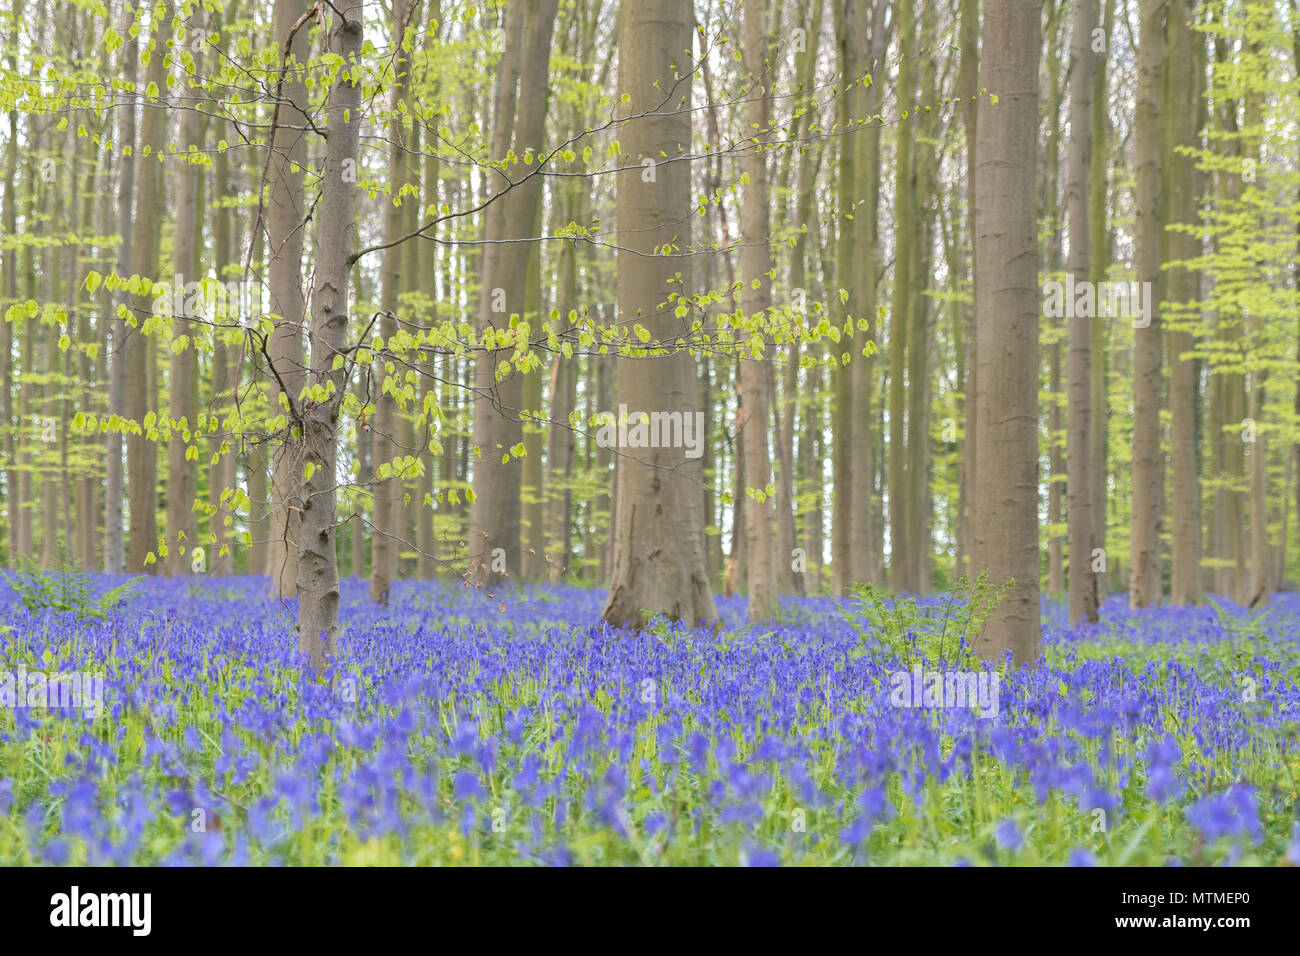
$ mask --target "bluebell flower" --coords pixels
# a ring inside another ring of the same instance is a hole
[[[1093,853],[1085,847],[1076,847],[1070,852],[1068,860],[1068,865],[1072,867],[1093,867],[1097,866],[1097,861]]]
[[[1010,817],[999,822],[995,829],[995,836],[999,846],[1014,852],[1019,850],[1023,844],[1023,836],[1016,821]]]

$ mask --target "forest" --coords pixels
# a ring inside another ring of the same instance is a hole
[[[1025,865],[1300,864],[1300,91],[1300,6],[1289,0],[0,0],[0,863],[7,865]]]

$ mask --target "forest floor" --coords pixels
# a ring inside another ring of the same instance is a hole
[[[939,645],[953,621],[951,601],[941,596],[902,604],[888,620],[824,598],[784,599],[780,624],[747,626],[742,598],[720,600],[723,628],[694,631],[663,625],[633,636],[597,625],[603,591],[542,587],[493,596],[457,585],[400,581],[387,608],[371,605],[364,581],[343,582],[341,646],[330,681],[305,680],[292,635],[292,608],[267,597],[264,578],[144,580],[140,591],[102,613],[84,593],[64,612],[29,607],[0,579],[0,863],[581,864],[1259,864],[1300,863],[1297,793],[1300,788],[1300,595],[1278,595],[1268,610],[1248,613],[1224,603],[1130,614],[1119,597],[1106,601],[1100,625],[1069,628],[1060,605],[1045,601],[1042,657],[1032,668],[987,667]],[[77,706],[38,694],[85,673]],[[961,703],[953,687],[979,693]]]

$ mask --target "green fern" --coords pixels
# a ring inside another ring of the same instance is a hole
[[[53,610],[60,613],[74,613],[79,621],[104,620],[115,605],[137,593],[140,577],[133,578],[101,594],[88,574],[65,561],[57,571],[44,572],[30,557],[18,555],[14,576],[1,572],[28,611]]]
[[[994,588],[988,584],[987,573],[982,573],[974,582],[962,577],[939,605],[921,607],[914,597],[895,597],[868,583],[853,584],[853,606],[838,605],[843,616],[858,634],[860,645],[855,656],[873,654],[903,661],[909,668],[915,661],[927,666],[967,668],[975,661],[974,645],[988,618],[1013,582]]]

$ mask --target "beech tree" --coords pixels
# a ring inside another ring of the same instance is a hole
[[[621,322],[638,322],[650,333],[645,353],[672,343],[684,330],[688,306],[677,298],[689,289],[690,259],[673,255],[689,245],[690,166],[682,160],[691,143],[689,112],[693,64],[689,62],[693,20],[689,0],[646,0],[623,7],[619,27],[619,90],[628,111],[641,119],[628,125],[621,144],[624,160],[618,176],[618,308]],[[647,623],[648,616],[659,614],[693,624],[718,618],[705,564],[703,506],[698,459],[689,459],[682,448],[644,448],[622,458],[617,472],[618,512],[612,527],[613,555],[610,589],[601,617],[612,624]],[[684,423],[697,412],[696,365],[689,353],[669,347],[669,354],[620,357],[617,362],[617,404],[643,416],[653,411],[680,412]]]
[[[1091,448],[1092,318],[1076,309],[1068,322],[1068,386],[1069,392],[1068,427],[1069,616],[1072,623],[1081,620],[1098,621],[1099,584],[1093,566],[1095,548]],[[1070,56],[1070,139],[1067,178],[1069,237],[1068,273],[1077,277],[1091,276],[1091,235],[1089,215],[1092,138],[1092,95],[1098,54],[1094,51],[1094,32],[1099,24],[1095,0],[1076,0],[1071,27]]]
[[[1163,463],[1160,457],[1159,421],[1162,356],[1161,323],[1154,311],[1145,327],[1135,329],[1133,385],[1133,445],[1130,603],[1133,608],[1151,607],[1160,600],[1160,502],[1163,485]],[[1161,64],[1163,60],[1163,20],[1166,4],[1161,0],[1141,0],[1134,151],[1136,167],[1134,254],[1137,282],[1155,290],[1160,279],[1160,208],[1161,204],[1159,98]]]
[[[1040,632],[1039,585],[1037,391],[1039,299],[1034,185],[1038,91],[1037,80],[1041,33],[1038,5],[1030,0],[986,0],[981,38],[980,86],[999,93],[981,101],[976,142],[976,292],[975,395],[978,406],[980,457],[973,492],[973,570],[987,572],[994,582],[1015,582],[993,612],[977,642],[977,651],[990,660],[1010,651],[1017,663],[1035,659]]]

